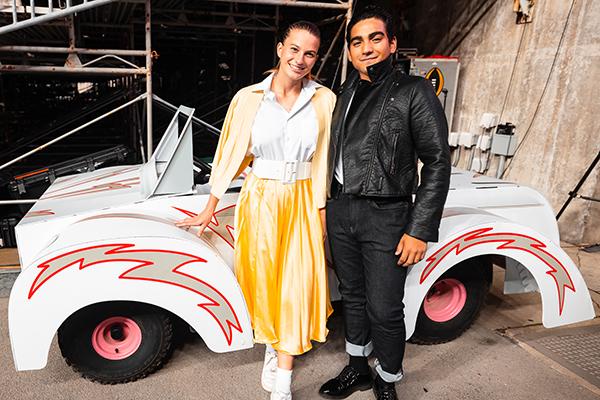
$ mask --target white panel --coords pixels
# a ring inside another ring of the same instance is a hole
[[[192,121],[193,109],[185,108],[190,112],[182,133],[176,145],[172,151],[172,154],[168,161],[164,170],[160,176],[157,184],[151,196],[158,195],[183,193],[190,192],[193,188],[193,162]],[[182,106],[179,110],[182,111]]]

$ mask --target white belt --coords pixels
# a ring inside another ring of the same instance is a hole
[[[268,179],[279,180],[283,183],[289,184],[293,183],[297,180],[304,180],[311,177],[311,162],[289,161],[281,161],[258,159],[255,158],[253,162],[252,173],[256,176],[263,179]]]

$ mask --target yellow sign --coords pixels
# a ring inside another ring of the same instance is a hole
[[[433,86],[437,96],[439,96],[442,91],[444,87],[444,77],[441,71],[438,67],[434,67],[426,74],[425,78],[431,82]]]

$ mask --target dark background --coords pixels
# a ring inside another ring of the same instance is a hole
[[[194,107],[196,116],[220,129],[230,99],[237,89],[263,79],[264,73],[276,63],[274,50],[278,33],[291,22],[303,19],[318,23],[322,32],[321,61],[343,21],[343,10],[224,3],[192,0],[152,0],[152,48],[158,53],[153,65],[153,92],[173,104]],[[145,77],[84,76],[80,75],[0,73],[0,165],[122,104],[145,91]],[[38,197],[33,183],[15,194],[15,176],[123,145],[128,151],[127,159],[107,160],[102,166],[112,163],[140,163],[145,139],[145,106],[140,102],[0,172],[0,198],[14,197],[21,198]],[[372,2],[358,0],[354,3],[357,10],[373,2],[387,8],[394,16],[399,47],[410,54],[427,55],[438,54],[449,55],[452,46],[464,32],[455,29],[457,18],[473,14],[489,1],[392,0]],[[76,46],[82,48],[144,49],[144,4],[116,3],[79,13],[75,19]],[[68,46],[68,32],[66,20],[56,20],[45,24],[20,30],[0,36],[0,45]],[[66,54],[14,53],[0,52],[0,64],[64,66]],[[330,58],[326,60],[320,79],[323,84],[334,89],[340,85],[342,41],[340,36],[333,46]],[[195,156],[208,158],[215,150],[217,137],[196,126],[194,144]],[[172,115],[170,111],[154,106],[154,145],[158,142]],[[80,92],[77,87],[78,82],[92,82],[92,90]],[[95,66],[122,66],[113,60],[104,60]],[[144,65],[144,58],[124,57],[138,65]],[[80,55],[81,63],[87,62],[98,56]],[[0,18],[9,19],[11,14],[2,14]],[[318,60],[314,72],[321,66]]]

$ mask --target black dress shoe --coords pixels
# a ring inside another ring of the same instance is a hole
[[[370,389],[372,386],[372,377],[370,373],[365,374],[361,374],[352,367],[347,365],[336,378],[331,379],[321,386],[319,393],[322,397],[329,399],[344,399],[356,391],[364,391]]]
[[[389,383],[384,381],[378,376],[374,379],[373,386],[373,390],[376,400],[398,400],[395,388],[395,383]]]

